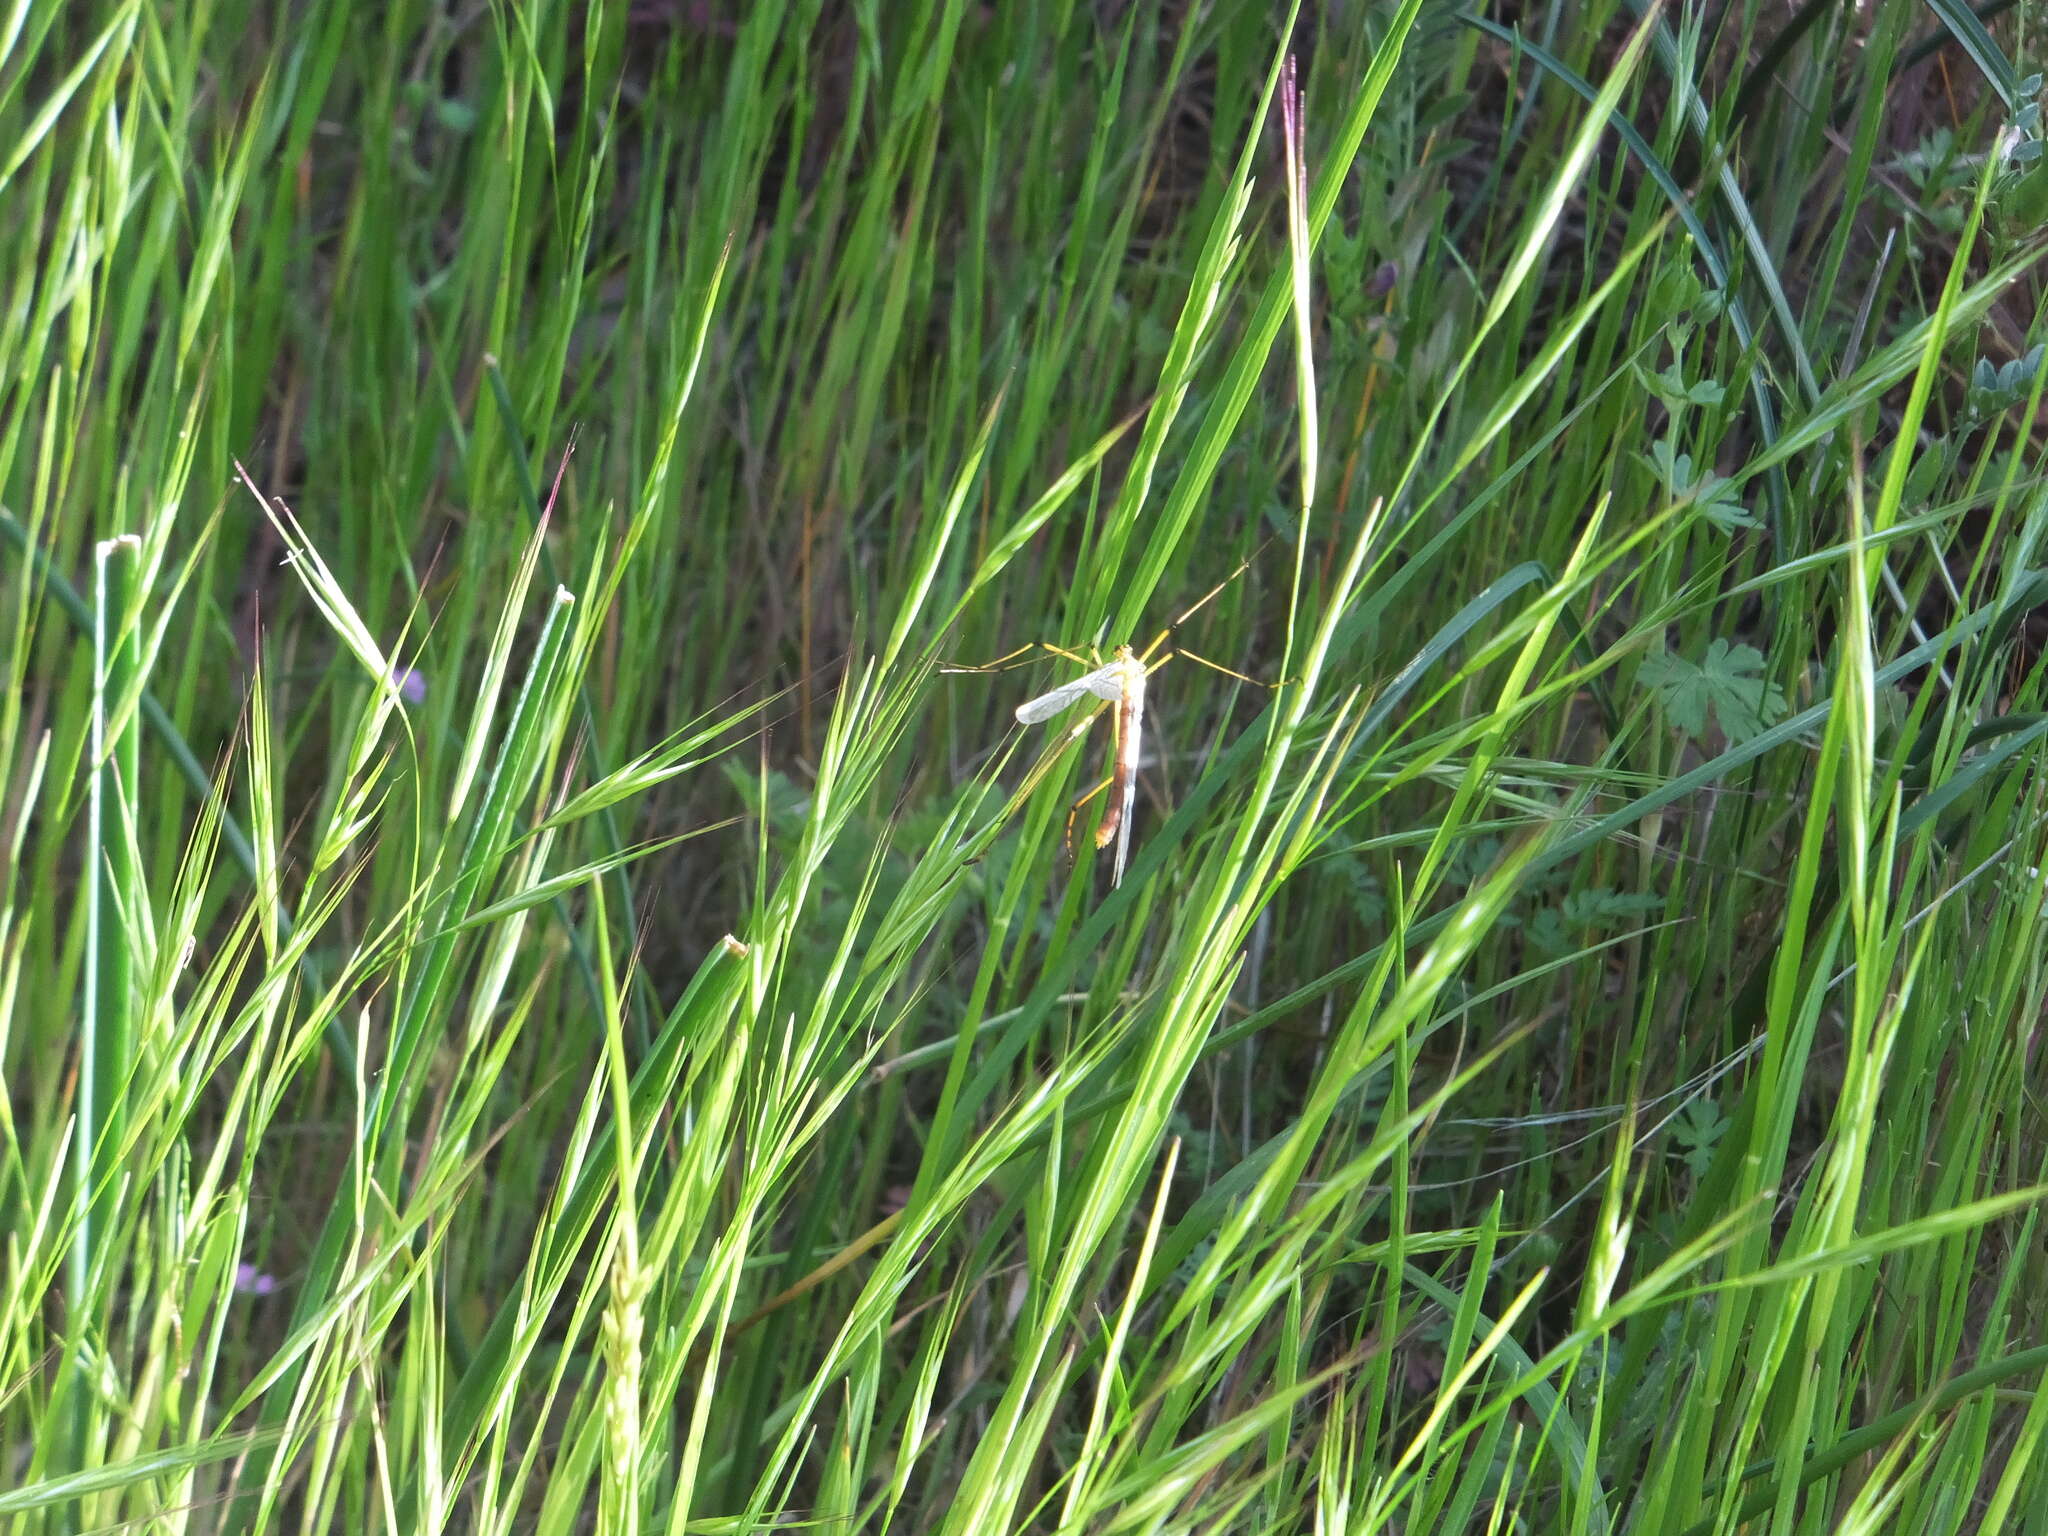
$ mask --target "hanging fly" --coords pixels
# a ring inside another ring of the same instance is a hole
[[[1088,695],[1114,705],[1114,760],[1110,779],[1075,805],[1075,815],[1095,793],[1107,788],[1107,805],[1094,837],[1098,849],[1117,842],[1112,871],[1112,886],[1119,885],[1127,862],[1139,764],[1148,669],[1128,645],[1118,646],[1111,661],[1079,678],[1025,702],[1015,711],[1018,722],[1028,725],[1045,722]]]
[[[1208,603],[1252,563],[1249,557],[1162,632],[1142,656],[1127,644],[1118,646],[1106,664],[1093,665],[1091,670],[1018,706],[1014,716],[1024,726],[1045,723],[1085,698],[1094,698],[1110,705],[1115,736],[1109,777],[1076,801],[1067,823],[1070,847],[1074,820],[1097,794],[1107,793],[1107,801],[1093,838],[1098,850],[1115,842],[1111,884],[1119,886],[1127,865],[1141,754],[1148,675],[1177,653],[1240,681],[1269,686],[1180,648],[1151,659],[1184,621]],[[997,671],[1028,651],[1042,649],[1075,662],[1085,659],[1051,644],[1027,645],[983,666],[946,666],[943,670],[956,673]]]

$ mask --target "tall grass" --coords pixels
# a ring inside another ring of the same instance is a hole
[[[1953,5],[1523,8],[1515,21],[1422,4],[717,5],[82,3],[0,9],[0,587],[8,687],[0,695],[0,1517],[21,1532],[524,1531],[2048,1532],[2040,1094],[2043,854],[2041,138],[2030,30]],[[1097,780],[1111,728],[1086,710],[1028,730],[1010,712],[1068,663],[949,673],[1029,644],[1140,644],[1212,589],[1172,642],[1213,661],[1155,673],[1130,869],[1116,886],[1069,805]]]

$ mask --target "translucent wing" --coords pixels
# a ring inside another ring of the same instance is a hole
[[[1124,678],[1122,663],[1116,661],[1026,702],[1016,709],[1016,718],[1023,724],[1036,724],[1051,718],[1089,694],[1111,701],[1123,698]]]

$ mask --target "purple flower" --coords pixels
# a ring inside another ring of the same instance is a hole
[[[232,1288],[238,1293],[259,1296],[270,1296],[277,1288],[278,1282],[274,1276],[260,1271],[252,1264],[246,1262],[237,1265]]]
[[[416,705],[423,703],[426,695],[427,683],[425,675],[415,668],[401,666],[394,668],[393,679],[404,701]]]

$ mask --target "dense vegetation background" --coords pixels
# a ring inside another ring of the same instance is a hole
[[[344,0],[0,3],[0,1401],[0,1523],[16,1531],[2048,1532],[2048,1267],[2040,1224],[2044,673],[2040,37],[2024,6],[1353,3]],[[1026,729],[1015,706],[1186,615],[1153,655],[1129,869],[1116,885],[1080,811],[1111,744],[1099,701]]]

